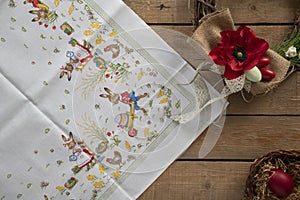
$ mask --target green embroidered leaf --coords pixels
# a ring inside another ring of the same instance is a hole
[[[11,18],[11,22],[16,22],[16,19],[12,17]]]
[[[176,104],[175,105],[175,106],[177,109],[180,108],[181,105],[179,99]]]
[[[27,29],[26,28],[22,26],[21,30],[24,32],[27,32]]]
[[[56,162],[59,167],[63,162],[62,160],[57,160]]]
[[[65,94],[69,94],[71,92],[69,90],[65,89],[64,92]]]
[[[1,37],[1,42],[6,42],[5,38]]]
[[[8,179],[12,177],[12,174],[8,174],[7,177]]]
[[[47,134],[50,132],[50,128],[46,128],[44,131],[46,135]]]
[[[48,86],[48,83],[45,81],[43,81],[43,85],[46,86]]]
[[[70,119],[68,119],[65,121],[65,122],[67,126],[70,122]]]
[[[17,197],[17,199],[20,199],[23,195],[22,194],[18,194]]]
[[[25,43],[24,46],[25,48],[29,48]]]
[[[57,48],[56,48],[52,51],[55,53],[59,53],[61,51]]]
[[[29,171],[27,172],[31,171],[32,167],[29,167],[27,171]]]
[[[27,186],[28,190],[32,185],[32,183],[28,183]]]

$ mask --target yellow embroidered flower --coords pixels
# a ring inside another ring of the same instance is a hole
[[[101,35],[99,35],[98,37],[97,35],[96,44],[101,44],[103,40]]]
[[[127,141],[125,141],[125,146],[128,151],[131,151],[131,146],[129,142]]]
[[[105,169],[103,165],[99,165],[101,166],[98,166],[98,169],[102,175],[103,174],[105,173]]]
[[[117,32],[113,31],[109,34],[110,37],[114,37],[117,36]]]
[[[92,22],[90,25],[91,28],[100,29],[101,27],[100,23],[98,22]]]
[[[60,0],[54,0],[54,3],[55,7],[58,7],[60,3]]]
[[[72,2],[68,10],[68,14],[71,15],[73,13],[74,9],[74,3]]]
[[[66,190],[65,187],[61,186],[57,186],[56,189],[60,192],[62,193]]]
[[[114,171],[116,172],[112,172],[112,176],[116,179],[120,177],[121,173],[120,175],[120,172]]]
[[[83,34],[86,36],[91,36],[93,33],[94,32],[89,29],[88,29],[86,30],[85,30]]]
[[[144,135],[146,138],[149,134],[150,130],[149,128],[145,128],[144,131]]]
[[[100,180],[102,181],[95,182],[93,185],[95,188],[100,188],[104,186],[104,181]]]
[[[157,98],[159,98],[163,96],[164,96],[165,93],[164,90],[160,90],[160,91],[157,96]]]
[[[159,103],[159,104],[163,104],[168,102],[168,98],[167,97],[162,99],[161,99]]]
[[[138,80],[141,80],[144,75],[143,71],[140,71],[137,76]]]
[[[92,181],[93,181],[97,178],[96,177],[95,175],[90,175],[92,174],[86,176],[87,180]]]

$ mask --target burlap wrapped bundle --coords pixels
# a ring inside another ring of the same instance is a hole
[[[218,42],[221,40],[220,32],[227,30],[235,30],[234,23],[229,9],[224,9],[207,15],[200,19],[199,24],[192,37],[195,40],[200,43],[203,48],[207,54],[214,48],[217,47]],[[270,48],[265,54],[269,57],[271,61],[268,67],[274,70],[276,74],[275,78],[271,81],[267,82],[263,82],[253,83],[251,86],[251,94],[254,96],[267,93],[278,86],[286,77],[290,64],[290,62],[272,50]]]

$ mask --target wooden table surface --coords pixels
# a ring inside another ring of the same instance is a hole
[[[209,200],[234,200],[242,198],[246,180],[251,163],[257,158],[271,151],[279,149],[293,149],[300,150],[300,72],[296,72],[285,81],[278,88],[266,95],[255,98],[253,102],[248,104],[243,101],[240,94],[232,95],[229,99],[230,104],[227,110],[226,122],[220,138],[211,153],[204,159],[198,159],[198,154],[204,135],[200,136],[181,157],[176,160],[144,193],[138,200],[165,200],[169,199],[180,200],[198,199]],[[250,0],[246,1],[238,0],[216,0],[217,8],[230,8],[234,21],[236,25],[246,25],[252,28],[258,36],[268,41],[271,47],[278,43],[292,28],[295,13],[300,12],[300,0]],[[177,30],[191,36],[193,31],[192,21],[193,15],[188,8],[189,0],[124,0],[124,2],[152,27],[163,27]]]

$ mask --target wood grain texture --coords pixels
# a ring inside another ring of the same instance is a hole
[[[272,26],[274,25],[266,26],[253,26],[253,25],[248,27],[252,28],[258,37],[265,39],[270,45],[270,47],[274,47],[276,45],[292,30],[292,26],[291,25],[279,26]],[[152,28],[165,28],[175,30],[185,34],[188,36],[192,36],[194,28],[194,27],[190,25],[188,26],[184,25],[180,26],[170,25],[151,25]]]
[[[192,24],[193,17],[193,13],[189,9],[188,4],[189,0],[167,0],[163,1],[159,0],[124,0],[125,3],[134,11],[147,23],[170,24],[177,23],[182,24],[186,23],[188,24]]]
[[[299,149],[300,120],[300,116],[227,116],[226,119],[222,134],[213,150],[211,152],[207,157],[207,159],[224,159],[222,160],[231,159],[255,159],[271,151],[279,149]],[[196,159],[204,137],[206,135],[201,135],[180,158],[189,159]]]
[[[242,198],[246,180],[251,162],[221,162],[177,161],[169,167],[158,179],[155,183],[151,185],[139,199],[140,200],[147,200],[151,199],[160,200],[234,200],[239,200]]]
[[[300,1],[298,0],[246,0],[248,1],[240,0],[216,0],[217,7],[218,9],[225,8],[229,8],[231,12],[233,19],[235,23],[244,23],[248,24],[257,23],[293,23],[296,13],[300,11]]]
[[[251,103],[247,103],[242,99],[241,92],[230,96],[229,99],[230,104],[227,110],[227,114],[250,115],[300,115],[300,72],[295,72],[275,89],[268,94],[255,97]]]
[[[186,35],[190,37],[191,37],[193,33],[194,27],[190,25],[188,26],[183,26],[185,25],[180,26],[168,25],[151,25],[150,27],[154,29],[156,28],[160,28],[171,29],[177,31]]]
[[[216,0],[217,9],[230,8],[233,18],[235,23],[244,23],[248,24],[259,23],[292,23],[295,17],[295,13],[300,12],[300,0],[250,0],[246,1],[242,0]],[[189,0],[168,0],[164,1],[158,0],[124,0],[125,3],[132,9],[147,23],[156,24],[154,23],[165,24],[191,24],[193,19],[193,9],[188,8]],[[190,4],[193,4],[193,0],[191,0]]]

